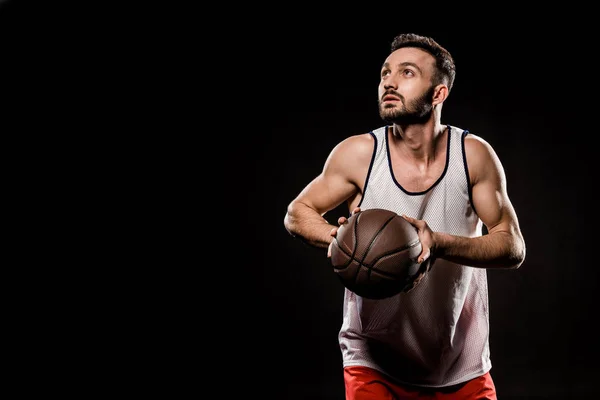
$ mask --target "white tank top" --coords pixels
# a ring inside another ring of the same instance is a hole
[[[346,289],[344,297],[343,320],[339,335],[339,340],[344,366],[365,366],[373,368],[401,383],[431,387],[439,387],[457,384],[488,372],[491,368],[488,338],[489,332],[487,270],[458,264],[436,258],[430,271],[412,291],[381,300],[372,300],[360,297]],[[408,192],[396,180],[391,169],[387,131],[385,126],[371,132],[375,140],[375,146],[360,205],[361,209],[383,208],[426,221],[433,230],[468,237],[481,236],[483,224],[473,209],[463,140],[469,131],[448,126],[447,158],[445,168],[439,179],[424,192]]]

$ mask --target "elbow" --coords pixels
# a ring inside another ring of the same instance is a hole
[[[294,211],[293,208],[293,203],[291,203],[287,208],[287,210],[283,220],[283,225],[286,230],[292,237],[296,237],[296,233],[293,215]]]
[[[284,227],[288,233],[289,234],[294,237],[295,235],[293,228],[293,224],[291,222],[291,218],[289,214],[290,213],[286,213],[283,220]]]
[[[508,259],[507,265],[509,269],[519,269],[523,263],[525,259],[524,254],[515,254]]]
[[[517,269],[521,267],[525,260],[526,256],[526,247],[524,242],[521,237],[514,246],[509,259],[509,264],[511,269]]]

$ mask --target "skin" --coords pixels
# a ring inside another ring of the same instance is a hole
[[[409,191],[416,192],[428,189],[442,175],[446,154],[447,134],[446,126],[440,123],[442,106],[450,93],[446,83],[431,85],[436,62],[432,56],[419,48],[401,48],[391,53],[383,64],[378,92],[381,118],[394,123],[389,133],[391,165],[398,182]],[[470,133],[465,140],[465,149],[472,189],[473,204],[488,231],[487,235],[471,238],[432,231],[426,222],[403,215],[417,230],[423,249],[418,259],[421,263],[431,256],[478,268],[519,268],[525,259],[525,244],[515,211],[507,193],[507,184],[503,167],[493,148],[482,138]],[[320,174],[307,184],[288,206],[283,224],[290,234],[313,246],[327,249],[327,256],[331,257],[331,245],[339,226],[347,222],[347,217],[339,217],[337,226],[332,225],[324,218],[324,214],[345,202],[352,213],[360,212],[359,205],[374,146],[372,135],[366,133],[348,137],[335,146],[329,155]]]

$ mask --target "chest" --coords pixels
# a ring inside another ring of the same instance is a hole
[[[435,160],[426,164],[411,162],[400,158],[392,159],[390,162],[394,178],[400,186],[409,192],[422,192],[427,190],[433,186],[444,174],[447,165],[446,152],[444,151],[436,156]]]

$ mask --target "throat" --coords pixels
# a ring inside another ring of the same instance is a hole
[[[388,154],[393,175],[397,183],[406,191],[414,193],[425,192],[435,185],[442,177],[445,171],[448,156],[449,136],[447,130],[444,130],[437,135],[427,135],[419,137],[408,134],[404,137],[389,137],[390,143],[388,150]]]
[[[393,176],[399,185],[408,192],[423,192],[429,190],[443,175],[445,170],[447,153],[444,149],[443,153],[438,151],[435,157],[430,158],[426,161],[422,160],[417,160],[413,157],[403,157],[398,154],[392,157],[391,167]]]
[[[424,192],[431,188],[442,176],[444,169],[443,168],[429,168],[425,171],[419,171],[417,167],[413,170],[394,164],[393,165],[393,174],[398,184],[408,192]]]

